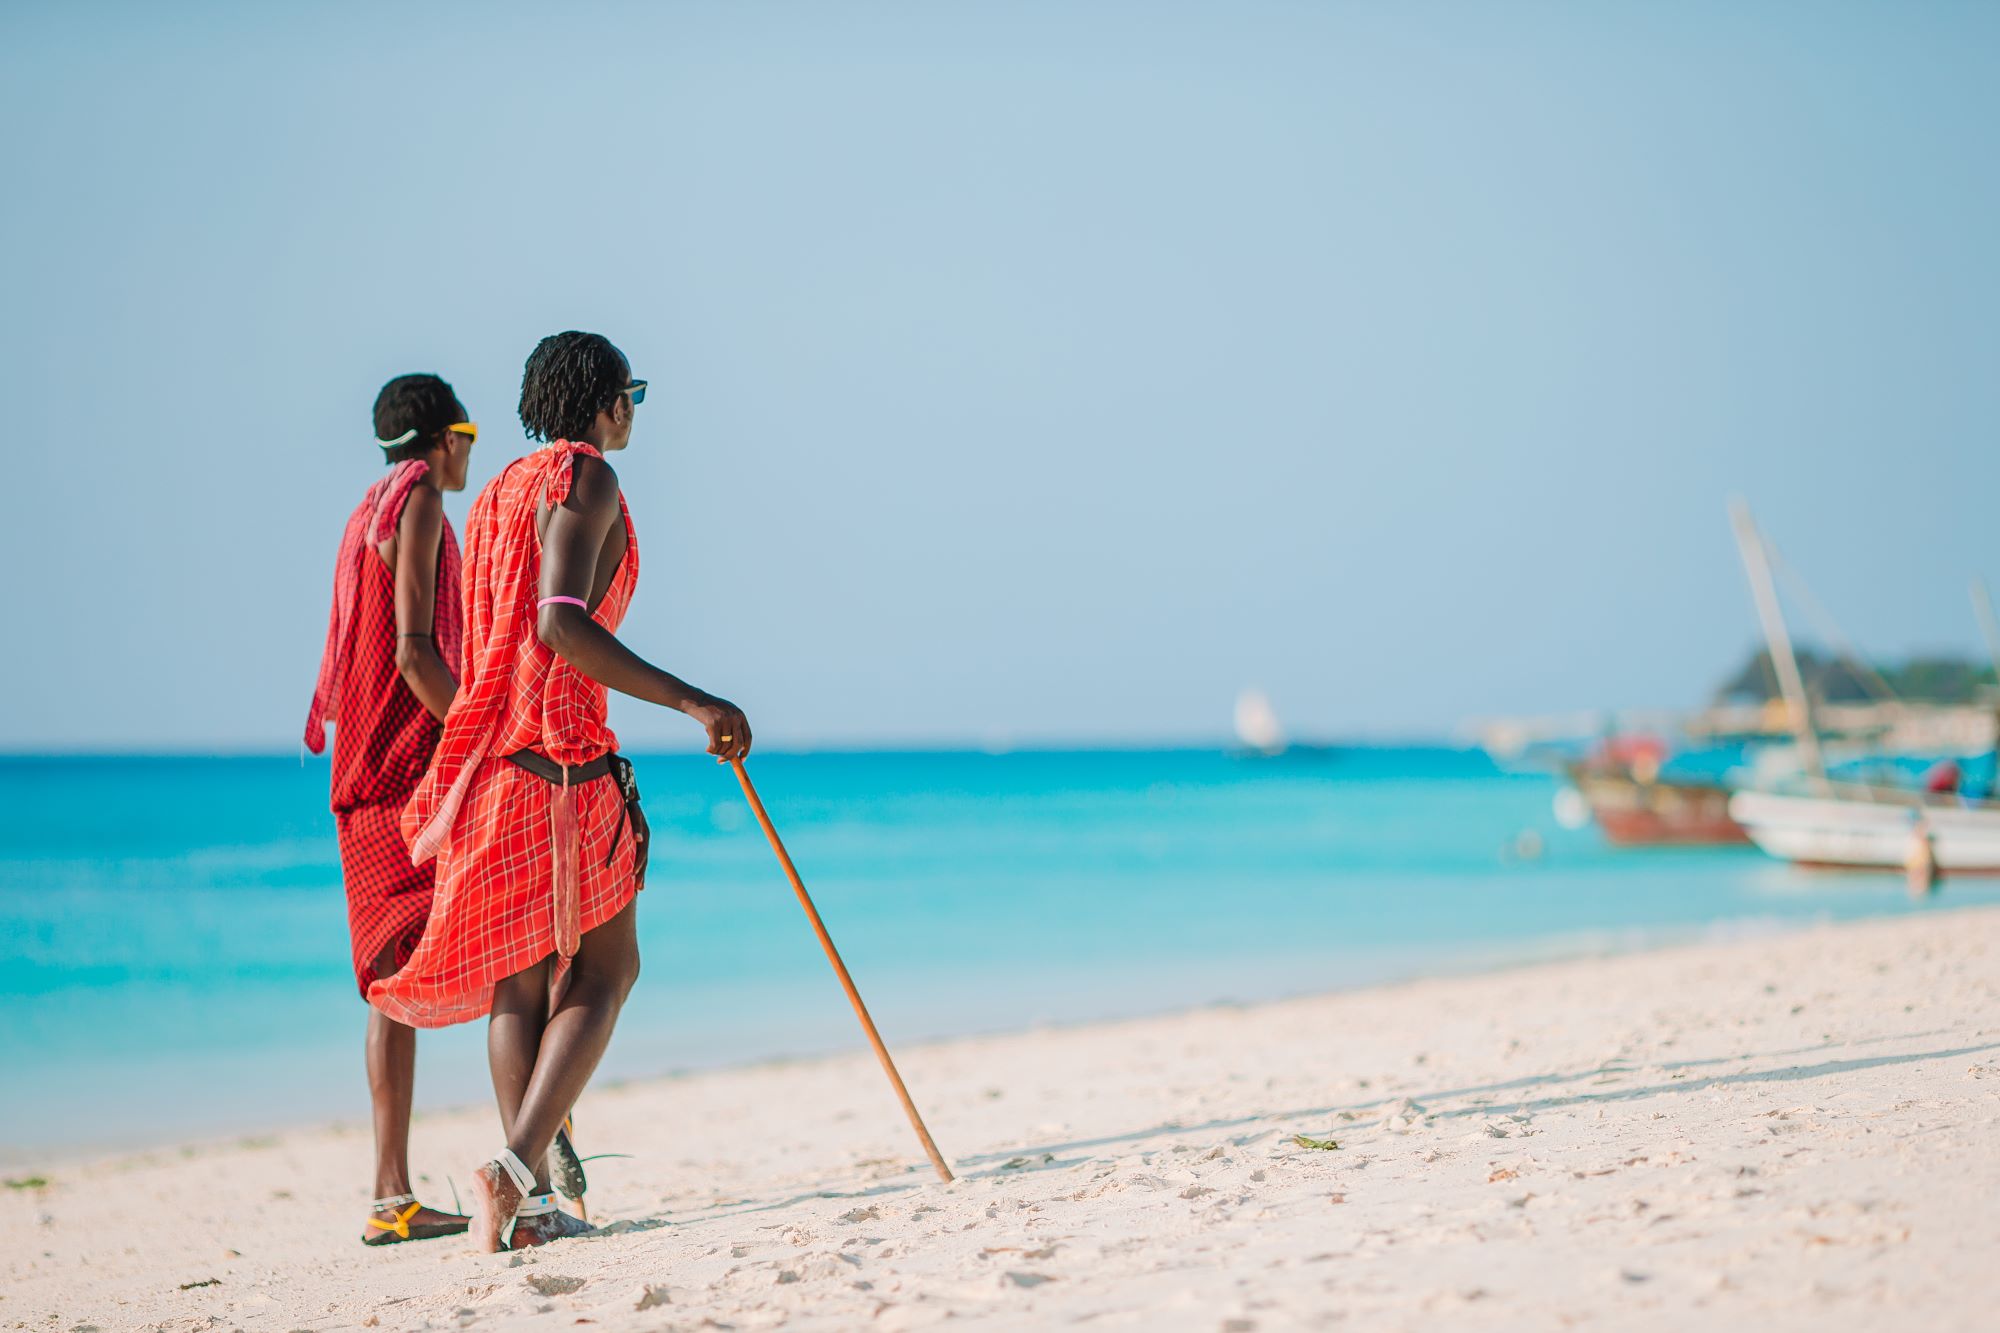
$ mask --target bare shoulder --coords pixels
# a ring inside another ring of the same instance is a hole
[[[616,511],[620,489],[619,480],[612,466],[601,458],[578,452],[572,456],[572,474],[568,504],[585,512]]]
[[[397,525],[397,535],[405,544],[405,549],[428,550],[440,539],[444,523],[444,511],[441,493],[428,485],[412,486],[405,500]]]
[[[443,515],[442,493],[428,485],[413,485],[406,496],[399,524],[405,526],[435,521]]]

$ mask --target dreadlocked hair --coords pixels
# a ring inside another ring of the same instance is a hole
[[[446,427],[464,420],[464,410],[451,386],[435,374],[407,374],[391,380],[380,390],[374,406],[374,428],[377,441],[393,440],[413,429],[418,434],[405,444],[382,450],[385,462],[391,464],[423,458],[443,443]]]
[[[581,439],[594,425],[599,413],[609,409],[630,383],[630,367],[625,357],[609,340],[598,334],[569,331],[544,338],[526,360],[518,414],[529,437],[536,440]]]

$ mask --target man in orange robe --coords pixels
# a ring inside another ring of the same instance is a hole
[[[519,413],[530,436],[549,444],[511,464],[477,497],[467,524],[464,677],[434,759],[402,816],[415,861],[437,860],[437,887],[428,930],[405,967],[369,988],[370,1002],[399,1021],[427,1028],[489,1016],[489,1056],[507,1147],[474,1174],[475,1237],[485,1250],[540,1244],[584,1228],[555,1208],[544,1163],[551,1141],[602,1055],[639,966],[633,906],[645,874],[649,834],[630,773],[606,720],[607,687],[690,715],[708,730],[709,751],[725,761],[747,755],[752,737],[742,710],[643,661],[615,637],[637,586],[638,545],[618,480],[605,455],[626,447],[644,389],[617,348],[599,335],[571,332],[544,339],[527,361]]]

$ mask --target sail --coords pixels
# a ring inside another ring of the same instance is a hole
[[[1269,699],[1262,691],[1253,688],[1244,690],[1237,698],[1234,714],[1235,733],[1243,748],[1267,754],[1276,754],[1284,751],[1286,743],[1283,729]]]

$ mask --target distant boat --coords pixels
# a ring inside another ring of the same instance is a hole
[[[1755,791],[1739,791],[1729,802],[1729,811],[1758,846],[1773,856],[1807,867],[1903,869],[1924,858],[1940,873],[2000,873],[2000,804],[1928,804],[1921,793],[1882,788],[1835,789],[1823,795],[1794,795]]]
[[[1728,811],[1762,851],[1801,866],[1906,870],[1913,888],[1934,887],[1939,873],[2000,872],[2000,802],[1967,800],[1951,794],[1960,777],[1954,765],[1948,783],[1927,792],[1861,784],[1836,783],[1828,778],[1814,716],[1814,703],[1805,689],[1771,575],[1769,550],[1746,507],[1738,500],[1732,506],[1736,534],[1789,718],[1796,732],[1807,790],[1802,794],[1761,790],[1740,790],[1730,799]]]
[[[1665,755],[1664,746],[1650,738],[1620,738],[1604,745],[1589,758],[1566,765],[1569,780],[1608,840],[1618,846],[1703,845],[1734,845],[1749,842],[1745,829],[1729,814],[1730,791],[1718,782],[1660,777],[1660,764]]]
[[[1287,743],[1282,726],[1268,697],[1260,689],[1245,689],[1237,698],[1234,711],[1234,727],[1239,743],[1245,750],[1272,757],[1285,751]]]

